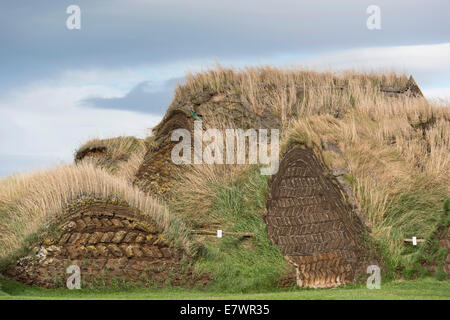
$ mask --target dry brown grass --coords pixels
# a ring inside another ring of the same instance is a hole
[[[380,73],[375,71],[362,73],[353,71],[331,72],[317,72],[309,70],[292,68],[284,69],[269,66],[255,67],[250,67],[243,69],[226,69],[219,65],[214,69],[196,74],[188,74],[184,85],[178,87],[176,92],[175,99],[182,99],[186,96],[194,96],[205,91],[209,91],[228,96],[236,96],[245,104],[249,104],[252,111],[260,116],[267,107],[285,122],[294,116],[298,116],[307,114],[328,113],[339,115],[346,112],[349,108],[353,107],[355,91],[359,91],[363,94],[370,95],[380,90],[381,86],[388,86],[401,88],[406,86],[408,79],[404,74],[399,75],[393,72]],[[340,87],[350,88],[342,91]],[[299,90],[306,87],[305,91]]]
[[[294,142],[302,143],[320,150],[323,141],[332,142],[338,146],[343,153],[343,157],[332,155],[327,158],[331,166],[347,166],[350,171],[348,178],[352,182],[355,194],[372,228],[372,235],[383,242],[393,256],[399,257],[403,250],[403,238],[415,236],[426,239],[434,229],[435,224],[439,219],[442,204],[450,193],[450,110],[450,106],[436,106],[423,99],[406,98],[392,99],[376,97],[359,96],[355,94],[357,102],[354,109],[341,119],[337,119],[329,115],[312,115],[296,119],[286,133],[285,145]]]
[[[193,228],[210,228],[218,225],[222,222],[223,212],[215,212],[211,210],[216,196],[216,190],[230,182],[248,169],[250,165],[209,165],[203,164],[201,165],[190,165],[188,169],[183,174],[178,176],[174,190],[173,197],[169,200],[171,209],[187,224]]]
[[[119,137],[107,139],[92,139],[83,144],[78,150],[75,156],[76,159],[82,156],[81,161],[88,162],[105,169],[111,173],[123,177],[128,181],[132,182],[139,167],[142,162],[148,146],[151,141],[151,136],[145,140],[139,139],[132,137]]]
[[[34,234],[54,220],[61,216],[66,205],[76,199],[87,196],[95,198],[106,199],[113,197],[126,201],[131,207],[139,210],[145,215],[149,216],[161,227],[167,231],[172,220],[167,209],[163,203],[151,197],[147,196],[124,179],[110,174],[104,170],[89,163],[81,163],[77,165],[67,165],[58,167],[52,170],[27,174],[22,174],[9,177],[0,181],[0,259],[20,248],[26,238]]]
[[[350,171],[347,178],[352,182],[355,194],[372,228],[372,235],[385,245],[389,254],[396,259],[403,254],[403,237],[426,237],[433,231],[444,201],[450,193],[450,106],[444,102],[436,103],[408,96],[390,97],[380,91],[382,86],[401,88],[407,87],[408,77],[403,74],[377,72],[359,73],[351,71],[337,73],[331,72],[319,73],[312,71],[291,69],[287,70],[270,67],[247,68],[243,70],[218,68],[194,75],[188,75],[185,85],[178,87],[175,99],[182,100],[205,92],[225,96],[260,115],[268,108],[282,120],[282,132],[285,149],[287,143],[297,142],[318,148],[327,163],[333,166],[346,166]],[[237,178],[242,172],[230,170],[225,175],[217,168],[207,169],[194,169],[186,176],[176,199],[178,207],[187,218],[206,224],[209,217],[214,217],[212,210],[213,192],[223,179]],[[342,151],[343,157],[321,150],[322,141],[333,141]]]
[[[171,193],[169,202],[172,210],[187,224],[193,228],[211,228],[218,225],[223,222],[223,213],[215,212],[211,209],[216,196],[215,192],[217,188],[222,187],[227,183],[238,177],[244,172],[249,169],[250,164],[224,164],[220,165],[214,164],[210,165],[206,164],[193,164],[185,165],[184,169],[177,172],[174,183],[173,192]],[[219,129],[225,138],[225,129],[237,129],[236,124],[228,119],[223,119],[212,112],[206,115],[206,120],[202,124],[204,131],[210,128]],[[237,144],[233,147],[235,156],[237,152]],[[248,158],[248,143],[247,146],[247,156]],[[223,154],[224,160],[225,162],[225,154]]]

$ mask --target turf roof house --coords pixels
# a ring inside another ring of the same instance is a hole
[[[148,197],[125,181],[113,176],[89,163],[80,163],[76,165],[67,165],[48,172],[36,173],[19,180],[12,180],[12,184],[24,184],[21,195],[23,201],[16,204],[11,202],[10,211],[24,214],[23,223],[14,229],[2,228],[3,239],[8,238],[12,248],[2,247],[2,273],[25,284],[46,287],[65,287],[67,278],[66,269],[74,264],[80,267],[83,285],[123,285],[127,283],[138,283],[162,286],[168,281],[175,285],[187,284],[192,277],[190,271],[183,267],[181,261],[185,255],[182,246],[176,246],[167,236],[168,228],[173,222],[164,205],[155,199]],[[13,185],[11,190],[17,190],[21,186]],[[42,190],[42,182],[46,189]]]
[[[189,258],[189,249],[175,244],[166,237],[169,221],[164,212],[165,208],[153,209],[154,214],[149,216],[139,204],[152,194],[169,199],[178,174],[190,167],[174,165],[169,156],[174,145],[169,136],[174,129],[183,128],[192,131],[194,120],[201,116],[206,128],[220,126],[242,128],[283,128],[285,119],[297,115],[293,110],[283,114],[268,107],[255,111],[255,102],[229,83],[222,87],[179,87],[175,98],[159,125],[154,128],[152,139],[138,144],[142,157],[137,165],[136,173],[128,179],[143,193],[141,202],[112,193],[112,197],[86,197],[83,189],[63,205],[58,219],[46,224],[45,231],[40,231],[38,239],[33,242],[33,251],[7,266],[5,274],[27,284],[34,284],[47,287],[64,286],[66,266],[74,263],[80,265],[86,283],[119,279],[124,282],[159,283],[163,285],[167,278],[175,285],[185,284],[187,279],[194,281],[207,281],[193,277],[192,271],[182,267],[182,259]],[[331,287],[355,281],[357,273],[364,273],[366,264],[378,263],[378,256],[365,251],[363,238],[367,236],[369,228],[366,223],[349,185],[343,178],[348,168],[327,166],[322,156],[322,151],[333,152],[336,157],[342,157],[339,147],[330,142],[322,141],[321,149],[315,149],[307,144],[287,144],[282,152],[279,172],[270,179],[266,213],[264,217],[270,242],[280,249],[285,257],[296,269],[297,285],[305,287]],[[109,168],[114,173],[120,175],[122,164],[130,161],[128,156],[112,156],[116,144],[99,142],[99,146],[90,146],[79,151],[76,156],[76,161],[79,165],[96,158],[96,165]],[[376,82],[377,91],[389,97],[423,96],[413,77],[401,86],[386,86]],[[309,83],[305,85],[295,85],[294,94],[305,100],[306,91],[315,84]],[[347,91],[346,83],[331,83],[325,90]],[[262,84],[260,99],[267,99],[262,93],[272,90],[270,82],[266,85]],[[338,118],[342,116],[342,110],[336,109],[333,115]]]
[[[270,240],[281,249],[287,260],[297,268],[297,285],[308,287],[330,287],[354,281],[356,273],[365,273],[364,266],[377,261],[374,257],[364,256],[364,248],[358,247],[366,227],[361,223],[357,205],[349,187],[342,178],[346,168],[337,168],[333,178],[323,176],[324,164],[310,149],[303,149],[294,147],[283,155],[280,172],[270,181],[271,192],[266,220]],[[154,145],[147,153],[137,173],[136,183],[145,191],[165,195],[169,192],[178,171],[183,169],[173,164],[170,158],[170,153],[175,144],[170,139],[170,134],[174,129],[183,128],[193,131],[193,121],[201,117],[206,128],[213,127],[220,122],[236,128],[280,128],[282,120],[267,107],[259,115],[253,111],[248,101],[238,94],[228,95],[206,90],[193,95],[184,91],[174,100],[160,124],[154,128]],[[404,87],[380,86],[380,91],[388,97],[398,97],[402,95],[422,97],[421,91],[412,76]],[[339,150],[331,144],[324,147],[339,154]],[[345,86],[336,86],[333,90],[345,90]],[[306,88],[297,88],[300,92]]]

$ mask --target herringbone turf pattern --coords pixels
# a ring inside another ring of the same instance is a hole
[[[272,242],[280,248],[288,261],[292,263],[297,269],[297,282],[300,287],[333,287],[353,281],[355,276],[359,255],[357,243],[360,235],[360,231],[352,213],[336,181],[326,175],[326,168],[310,148],[295,147],[286,153],[281,162],[279,172],[270,180],[270,198],[267,203],[268,211],[265,219],[269,236]]]

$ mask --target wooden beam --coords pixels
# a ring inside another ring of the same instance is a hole
[[[427,241],[424,239],[416,239],[416,241],[417,243],[421,243]],[[406,238],[405,237],[404,242],[411,242],[412,244],[413,240],[414,239],[410,239]]]
[[[222,234],[225,235],[235,236],[242,237],[252,237],[255,235],[252,233],[234,232],[230,232],[222,231]],[[213,235],[217,235],[217,231],[207,230],[190,230],[190,232],[196,234]]]

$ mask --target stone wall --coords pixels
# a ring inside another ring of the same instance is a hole
[[[179,285],[189,282],[192,276],[190,271],[182,267],[181,262],[184,253],[175,247],[162,233],[161,229],[149,219],[144,219],[139,213],[127,206],[104,203],[94,203],[80,207],[76,206],[70,209],[65,219],[60,223],[51,227],[48,232],[43,234],[39,242],[28,256],[22,258],[6,269],[5,274],[25,284],[46,287],[55,287],[64,286],[67,278],[66,269],[69,265],[75,264],[81,268],[81,278],[84,285],[89,284],[136,283],[161,286],[169,282],[173,285]]]
[[[358,272],[364,272],[361,265],[363,245],[362,237],[365,227],[346,200],[344,194],[336,180],[331,175],[327,175],[327,170],[321,161],[311,149],[299,146],[294,146],[283,156],[278,173],[272,177],[269,183],[270,197],[267,203],[268,212],[265,218],[269,237],[273,244],[279,247],[287,260],[297,268],[297,282],[299,286],[318,288],[332,287],[353,282]]]

